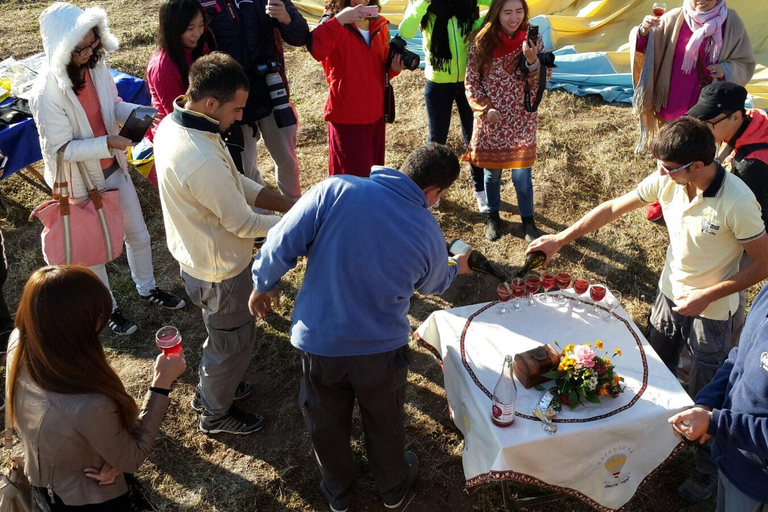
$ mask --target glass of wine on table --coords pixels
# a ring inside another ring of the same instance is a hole
[[[556,275],[556,283],[558,287],[558,291],[554,298],[555,302],[560,305],[566,305],[568,301],[563,292],[570,287],[571,281],[571,275],[566,272],[558,272]]]
[[[525,279],[521,278],[514,278],[511,282],[511,286],[512,294],[514,298],[513,309],[515,312],[520,311],[524,308],[522,306],[518,300],[525,295],[526,291],[526,283]]]
[[[605,285],[600,283],[592,284],[589,290],[590,298],[594,301],[593,306],[591,312],[596,316],[600,316],[601,313],[598,307],[598,303],[604,299],[606,295],[607,289]]]
[[[589,281],[583,277],[576,277],[573,281],[573,289],[577,299],[588,291],[589,287]],[[574,311],[584,311],[585,307],[584,302],[580,300],[576,300],[574,304]]]
[[[529,274],[525,276],[526,286],[526,290],[528,293],[528,297],[527,306],[531,308],[536,307],[536,302],[534,299],[534,294],[539,290],[541,282],[539,275],[535,274]]]
[[[501,307],[498,311],[500,315],[505,316],[509,314],[510,310],[506,304],[512,297],[512,288],[508,283],[504,282],[498,285],[497,290],[497,298],[501,303]]]
[[[556,273],[545,271],[541,273],[540,280],[541,286],[545,291],[541,294],[541,302],[546,303],[553,302],[548,292],[555,286],[557,279]]]

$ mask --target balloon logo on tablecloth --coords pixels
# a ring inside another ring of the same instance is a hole
[[[627,459],[626,455],[622,453],[618,453],[607,459],[604,465],[607,471],[612,474],[614,478],[618,479],[620,475],[622,469]]]

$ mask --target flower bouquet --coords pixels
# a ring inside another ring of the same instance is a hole
[[[547,390],[553,395],[552,406],[556,412],[561,411],[564,405],[574,409],[580,405],[584,405],[582,400],[594,403],[601,403],[600,396],[618,397],[624,390],[621,383],[625,380],[615,372],[615,368],[610,359],[595,353],[592,344],[569,344],[562,350],[558,367],[544,374],[543,377],[554,380],[555,385]],[[604,347],[602,340],[597,340],[594,347],[602,351]],[[621,356],[621,350],[617,348],[613,352],[614,357]],[[541,386],[537,386],[537,390],[546,390]]]

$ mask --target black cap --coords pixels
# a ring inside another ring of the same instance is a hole
[[[734,83],[717,81],[704,87],[701,92],[700,96],[696,105],[691,108],[685,115],[702,120],[709,120],[714,118],[723,113],[729,113],[744,110],[747,96],[747,91],[744,87]]]

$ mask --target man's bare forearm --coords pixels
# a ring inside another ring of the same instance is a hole
[[[296,199],[278,193],[265,187],[259,193],[256,198],[255,203],[256,207],[283,213],[287,212],[295,204]]]

